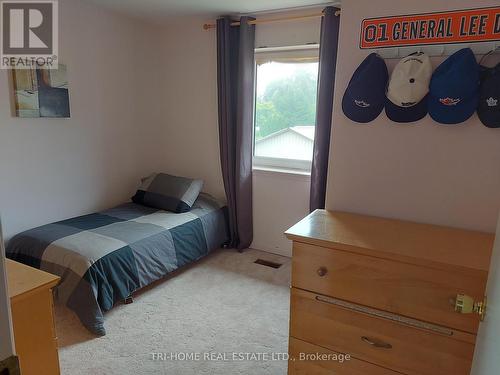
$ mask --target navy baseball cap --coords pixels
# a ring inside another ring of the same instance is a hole
[[[372,121],[377,118],[384,108],[385,100],[385,93],[388,80],[388,71],[384,60],[376,53],[368,55],[354,73],[345,92],[342,103],[342,108],[345,115],[350,119],[356,122],[365,123]]]
[[[479,94],[479,66],[471,49],[465,48],[456,52],[445,60],[435,71],[431,79],[428,107],[430,116],[437,122],[443,124],[457,124],[465,121],[473,115],[478,106]]]
[[[479,105],[477,111],[479,118],[484,125],[490,128],[500,128],[500,63],[495,67],[491,68],[481,67],[481,79],[479,99]]]

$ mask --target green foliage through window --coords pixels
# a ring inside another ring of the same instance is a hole
[[[285,77],[278,77],[267,82],[263,93],[256,97],[255,139],[257,140],[286,128],[301,125],[314,125],[316,113],[317,81],[317,63],[313,63],[303,64],[297,63],[293,69],[293,73]],[[257,85],[262,84],[259,78],[259,69],[257,72]]]

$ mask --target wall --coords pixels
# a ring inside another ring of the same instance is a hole
[[[328,209],[341,210],[494,232],[500,204],[500,131],[483,127],[476,116],[462,125],[449,127],[437,125],[428,117],[414,125],[405,126],[392,123],[383,114],[375,121],[367,125],[357,125],[346,118],[341,111],[341,99],[352,73],[369,52],[358,49],[360,23],[363,18],[498,5],[498,1],[491,0],[417,1],[395,2],[391,0],[348,0],[342,6],[341,27],[337,68],[327,204]],[[434,61],[435,67],[443,59]]]
[[[162,126],[163,153],[161,171],[203,178],[205,182],[205,190],[220,198],[225,198],[220,166],[218,132],[217,95],[216,32],[203,30],[202,25],[211,20],[200,18],[191,17],[175,19],[164,26],[162,33],[164,72],[162,76],[162,92],[165,97],[165,109],[163,113]],[[307,214],[309,201],[309,177],[267,172],[256,172],[253,177],[254,187],[254,241],[251,247],[287,255],[291,254],[291,244],[282,234],[286,229]],[[256,29],[256,47],[298,45],[319,41],[319,19],[297,22],[287,22],[259,25]],[[267,17],[259,14],[260,19]],[[276,17],[276,13],[268,16]]]
[[[0,71],[0,174],[2,178],[0,186],[0,208],[6,237],[35,226],[104,208],[127,200],[133,193],[140,178],[156,169],[158,147],[157,140],[159,107],[149,100],[158,96],[159,91],[155,85],[158,69],[150,64],[156,64],[155,49],[151,48],[155,32],[144,24],[76,0],[63,0],[59,2],[60,24],[60,61],[68,66],[70,93],[71,119],[24,119],[12,117],[10,109],[11,99],[8,71]]]
[[[216,34],[214,30],[205,31],[202,26],[207,20],[201,18],[191,17],[172,20],[162,29],[162,53],[163,69],[160,76],[164,106],[162,112],[162,161],[160,167],[163,172],[201,178],[205,181],[204,189],[218,198],[225,198],[220,165],[219,154],[217,100]]]
[[[253,177],[253,190],[254,240],[250,247],[286,256],[291,256],[291,242],[282,234],[289,228],[309,213],[309,198],[310,176],[305,175],[254,170]]]

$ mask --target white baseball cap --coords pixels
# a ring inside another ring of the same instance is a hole
[[[387,115],[392,121],[404,123],[418,121],[427,115],[428,108],[427,103],[427,97],[429,90],[429,86],[432,75],[432,65],[428,56],[420,51],[404,58],[397,64],[392,73],[387,89],[385,110]]]

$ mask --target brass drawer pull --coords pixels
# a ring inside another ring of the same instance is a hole
[[[359,305],[335,298],[320,295],[316,295],[315,299],[320,302],[330,304],[358,312],[392,321],[396,323],[403,324],[413,327],[430,331],[447,336],[453,336],[454,332],[450,329],[429,323],[387,312],[364,306]]]
[[[463,314],[470,314],[474,313],[479,315],[480,321],[484,321],[484,318],[486,313],[487,301],[486,295],[482,301],[475,301],[473,297],[463,294],[458,294],[453,302],[456,312]]]
[[[328,272],[327,268],[325,267],[321,267],[317,270],[317,274],[321,277],[324,277]]]
[[[361,339],[364,342],[372,346],[378,348],[389,349],[393,348],[391,344],[379,341],[373,340],[365,336],[362,336]]]

